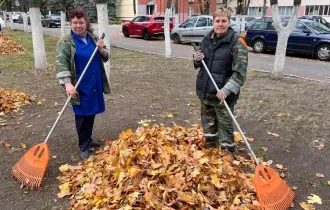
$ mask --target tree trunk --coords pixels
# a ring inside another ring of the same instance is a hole
[[[61,23],[61,36],[64,36],[65,35],[66,19],[66,0],[62,0],[60,1],[59,2],[60,7]]]
[[[165,56],[166,58],[170,58],[171,56],[171,48],[170,31],[170,13],[171,13],[169,8],[167,8],[165,13],[164,28],[165,44]]]
[[[277,77],[283,74],[283,73],[285,62],[286,51],[287,47],[288,39],[297,21],[298,17],[298,13],[300,6],[301,5],[298,5],[294,6],[293,13],[286,27],[284,27],[281,23],[278,6],[277,4],[273,4],[272,7],[274,26],[278,34],[278,38],[275,57],[275,61],[274,62],[272,75],[273,77]]]
[[[266,15],[266,11],[267,9],[266,4],[266,0],[264,0],[263,5],[263,12],[262,16],[265,17]]]
[[[133,6],[134,18],[136,15],[136,0],[133,0]]]
[[[6,25],[6,20],[7,22],[6,17],[7,12],[5,11],[3,11],[3,16],[4,26],[5,29]]]
[[[65,34],[66,20],[66,15],[65,11],[61,11],[60,14],[61,12],[61,36],[64,36]]]
[[[28,23],[27,15],[24,11],[22,14],[24,27],[24,32],[26,33],[30,33],[30,31]]]
[[[12,12],[7,13],[9,16],[9,28],[12,29],[13,27],[13,23]]]
[[[41,15],[40,8],[38,7],[30,7],[29,11],[30,15],[30,19],[32,32],[33,50],[34,53],[35,67],[36,70],[46,70],[48,66],[46,58],[46,54],[45,50],[43,33],[42,30],[41,19]]]
[[[200,9],[199,7],[200,11],[200,14],[203,14],[203,6],[202,1],[204,0],[199,0],[199,5]]]
[[[98,28],[99,36],[103,35],[101,34],[104,33],[105,33],[104,42],[105,46],[110,50],[110,36],[109,31],[108,14],[107,3],[98,3],[96,4],[97,10],[98,24]],[[110,80],[110,60],[105,63],[105,69],[107,76],[109,82]]]

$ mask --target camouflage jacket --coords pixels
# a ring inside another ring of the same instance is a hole
[[[229,95],[233,93],[233,94],[237,94],[240,90],[240,88],[244,83],[246,79],[247,68],[248,64],[248,52],[244,39],[241,37],[239,37],[231,51],[232,57],[233,58],[232,65],[232,73],[231,77],[227,79],[227,81],[225,85],[222,89],[224,91]],[[211,36],[211,38],[213,46],[217,46],[220,41],[221,43],[221,38],[216,38],[216,34],[213,32]],[[202,66],[201,62],[196,62],[195,60],[194,64],[196,68]],[[201,42],[200,49],[202,52],[203,50],[203,45]]]
[[[76,76],[75,62],[75,58],[74,58],[76,50],[76,46],[70,31],[69,33],[65,35],[59,40],[57,44],[56,67],[56,78],[60,80],[64,78],[70,77],[72,84],[75,85],[78,80]],[[103,63],[108,61],[110,57],[110,53],[108,49],[103,49],[106,50],[104,54],[101,54],[102,62],[101,68],[102,66],[103,86],[103,91],[106,95],[111,93],[110,88],[110,84],[106,75],[105,69]],[[87,29],[87,32],[96,44],[98,37],[94,35],[92,29]],[[70,101],[74,104],[79,104],[79,97],[75,98]],[[62,84],[63,88],[65,86]]]

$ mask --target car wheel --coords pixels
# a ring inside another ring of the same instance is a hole
[[[329,61],[330,59],[330,45],[324,44],[322,45],[321,45],[317,48],[316,53],[316,57],[318,60],[325,61]]]
[[[259,39],[258,39],[254,41],[253,44],[253,51],[256,53],[263,53],[265,50],[265,42],[263,40]]]
[[[143,34],[143,39],[148,40],[150,39],[150,35],[147,29],[144,29]]]
[[[174,34],[173,35],[173,41],[176,45],[177,44],[181,43],[180,36],[176,33]]]
[[[124,28],[123,31],[124,37],[129,37],[130,35],[127,28]]]

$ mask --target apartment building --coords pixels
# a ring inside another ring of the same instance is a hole
[[[194,14],[200,14],[201,10],[200,1],[204,6],[204,0],[172,0],[171,5],[171,15],[173,18],[175,23],[180,23],[184,21]],[[299,11],[299,16],[308,15],[319,15],[330,21],[330,0],[302,0],[302,4]],[[167,0],[135,0],[136,15],[155,14],[160,15],[164,15],[166,8],[166,4]],[[118,4],[117,17],[123,20],[130,20],[134,17],[134,13],[133,0],[118,0]],[[250,5],[248,9],[248,16],[254,16],[258,17],[262,16],[263,6],[263,0],[251,0]],[[278,0],[279,11],[282,16],[290,16],[293,11],[293,0]],[[209,0],[210,6],[210,14],[223,5],[223,0]],[[227,6],[231,11],[234,16],[236,12],[237,0],[227,0]],[[266,8],[266,16],[272,16],[272,10],[270,6],[270,0],[267,0]]]

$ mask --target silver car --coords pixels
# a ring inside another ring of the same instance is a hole
[[[202,15],[198,16],[193,16],[184,22],[176,26],[171,32],[171,39],[172,39],[174,43],[189,42],[201,42],[206,35],[213,29],[213,16],[207,15]],[[235,21],[231,20],[231,27],[236,31],[240,30]]]

